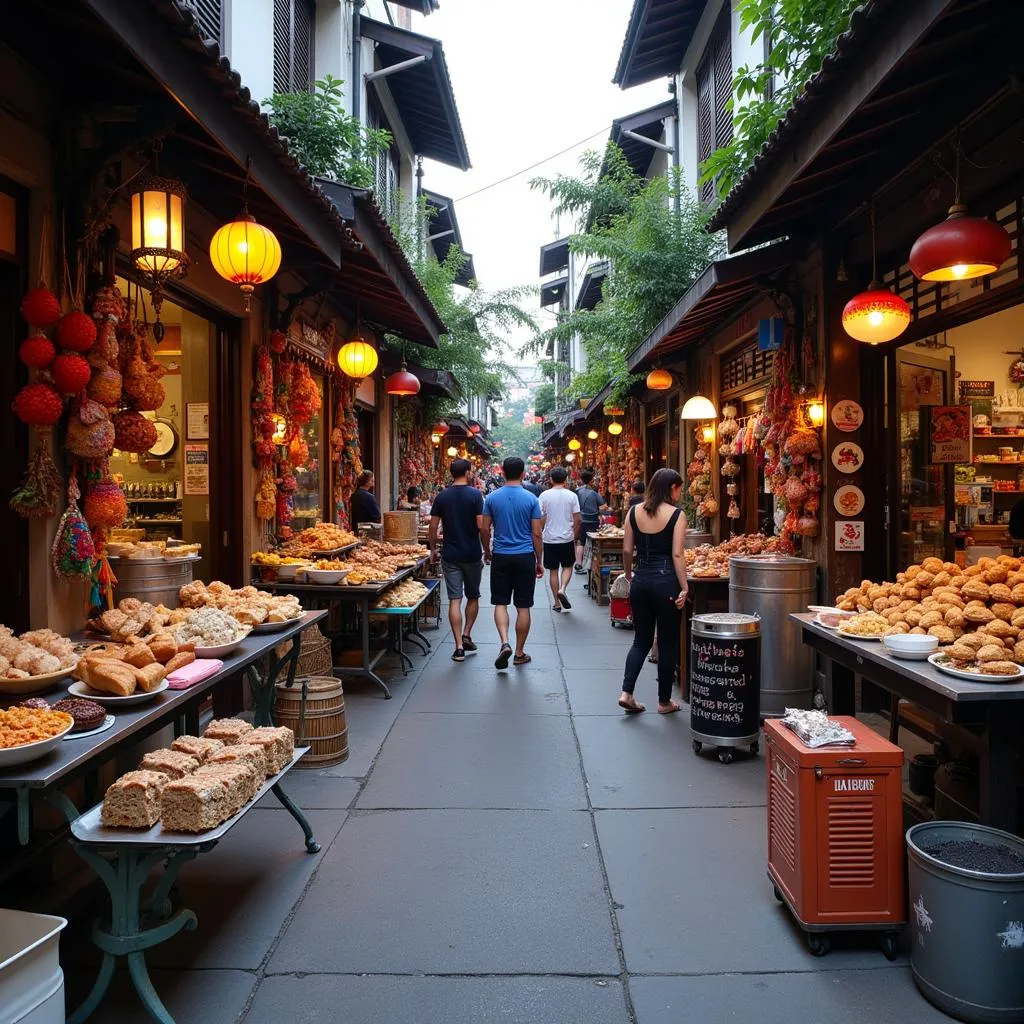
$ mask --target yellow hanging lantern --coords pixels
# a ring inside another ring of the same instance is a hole
[[[620,435],[623,431],[623,425],[615,419],[608,426],[608,432],[613,435]]]
[[[259,224],[252,215],[244,211],[237,219],[221,227],[214,235],[210,245],[210,254],[213,267],[222,278],[238,285],[243,294],[245,312],[250,310],[252,294],[256,285],[264,283],[274,277],[281,265],[281,246],[271,230]]]
[[[340,369],[348,376],[358,380],[364,379],[372,374],[376,370],[378,363],[378,354],[371,344],[363,339],[360,334],[356,338],[342,346],[337,355],[337,362]]]
[[[649,373],[646,379],[646,384],[649,389],[658,391],[671,389],[673,383],[673,379],[671,373],[663,368],[657,367]]]
[[[580,450],[582,446],[581,442],[577,438],[573,438],[568,441],[567,447],[571,450],[575,452]]]
[[[592,441],[597,440],[599,436],[598,430],[592,429],[588,433],[588,438]]]

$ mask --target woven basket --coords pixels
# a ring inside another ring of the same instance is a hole
[[[391,511],[383,513],[383,537],[385,541],[396,543],[416,543],[419,523],[419,514],[414,511]]]
[[[299,760],[299,766],[314,768],[338,764],[348,758],[348,732],[343,692],[340,680],[329,676],[296,677],[292,688],[285,683],[277,683],[275,721],[292,729],[295,734],[297,746],[307,746],[311,749]]]
[[[322,635],[317,625],[313,625],[302,632],[300,636],[300,650],[296,667],[296,676],[331,676],[333,668],[333,659],[330,640]],[[291,648],[293,640],[277,647],[278,656],[283,657]]]

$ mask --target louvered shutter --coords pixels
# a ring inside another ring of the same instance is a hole
[[[273,71],[274,91],[278,93],[291,92],[291,0],[274,0],[273,19]]]
[[[706,52],[697,69],[697,113],[698,161],[700,165],[708,159],[715,147],[715,115],[713,65],[710,52]],[[702,203],[710,202],[714,196],[714,182],[708,181],[701,184],[699,198]]]
[[[315,8],[310,0],[274,0],[273,23],[273,67],[274,87],[276,92],[308,91],[314,80],[313,54],[314,45]]]
[[[726,145],[732,140],[733,134],[732,114],[727,105],[731,97],[733,76],[730,31],[730,8],[727,2],[716,28],[713,53],[715,89],[715,148]]]
[[[221,45],[222,41],[222,7],[221,0],[186,0],[187,4],[193,11],[204,40]]]

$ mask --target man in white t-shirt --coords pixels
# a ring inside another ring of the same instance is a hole
[[[550,472],[551,486],[539,496],[543,527],[543,565],[549,572],[549,580],[554,602],[553,608],[557,613],[572,607],[565,591],[572,577],[575,555],[574,543],[580,528],[580,506],[576,494],[566,488],[567,472],[563,467],[556,467]]]

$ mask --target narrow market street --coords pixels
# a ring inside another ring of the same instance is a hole
[[[691,752],[687,714],[625,716],[616,705],[618,676],[633,632],[611,628],[607,611],[587,598],[576,576],[569,591],[574,610],[557,616],[541,602],[528,645],[533,664],[497,674],[491,608],[484,607],[475,633],[481,652],[460,666],[451,663],[451,634],[430,633],[435,649],[406,679],[392,669],[393,701],[361,683],[346,684],[351,755],[335,768],[291,772],[286,787],[309,814],[324,851],[309,858],[293,821],[270,796],[214,852],[185,867],[179,881],[185,903],[196,911],[200,925],[149,954],[156,986],[176,1020],[273,1024],[283,1020],[442,1024],[601,1024],[804,1020],[825,1024],[948,1021],[919,997],[903,955],[890,965],[872,937],[838,936],[829,957],[813,958],[766,878],[764,759],[738,758],[730,767]],[[92,1019],[98,1022],[145,1022],[147,1017],[126,977]],[[86,946],[73,934],[64,943],[71,1007],[92,975],[71,966]],[[646,666],[636,692],[639,702],[655,703],[654,666]]]

